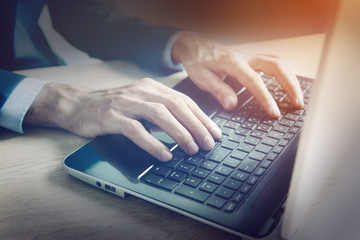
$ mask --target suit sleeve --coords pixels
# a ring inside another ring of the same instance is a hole
[[[95,57],[104,60],[113,60],[118,59],[130,61],[140,66],[157,74],[162,75],[172,73],[162,62],[163,58],[163,53],[168,40],[177,30],[169,27],[152,25],[133,17],[127,17],[116,11],[117,17],[113,20],[109,20],[109,14],[103,13],[104,9],[101,1],[87,0],[49,0],[48,5],[52,17],[53,27],[59,32],[74,46],[88,53],[91,57]]]
[[[25,76],[24,76],[10,72],[3,70],[0,69],[0,110],[12,92],[20,82],[24,79],[25,79]]]

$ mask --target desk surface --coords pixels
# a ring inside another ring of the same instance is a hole
[[[69,176],[62,168],[62,159],[88,140],[57,129],[32,128],[24,135],[19,135],[6,130],[0,130],[0,151],[1,155],[0,164],[0,239],[7,239],[229,239],[237,239],[234,236],[131,196],[123,199],[99,190]],[[108,62],[89,65],[58,67],[22,71],[23,74],[51,81],[82,84],[95,88],[101,88],[114,87],[149,75],[130,64],[119,62]],[[245,45],[249,49],[279,55],[286,58],[297,74],[315,77],[325,35],[314,35]],[[177,81],[185,76],[185,72],[158,80],[171,86]],[[275,239],[279,236],[275,232],[271,239]],[[308,226],[310,230],[305,232],[305,237],[312,228]]]

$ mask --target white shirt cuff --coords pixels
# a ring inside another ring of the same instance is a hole
[[[184,68],[183,64],[179,63],[174,63],[172,59],[172,49],[175,42],[178,37],[178,35],[179,34],[175,33],[169,39],[166,46],[163,56],[163,62],[165,66],[166,67],[171,70],[177,71],[181,71],[185,69]]]
[[[19,133],[23,133],[22,123],[25,115],[28,110],[36,97],[46,82],[44,81],[32,78],[26,78],[20,82],[12,92],[0,110],[0,126],[1,126]]]

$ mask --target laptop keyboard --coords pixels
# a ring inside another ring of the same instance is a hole
[[[239,103],[244,103],[231,112],[221,111],[215,114],[212,119],[221,129],[223,134],[220,140],[216,141],[214,149],[208,152],[201,151],[197,154],[192,156],[187,155],[178,147],[173,152],[173,159],[168,162],[155,164],[142,178],[143,182],[201,203],[224,212],[230,213],[236,211],[261,181],[288,145],[300,131],[303,124],[308,103],[311,85],[311,81],[303,79],[299,80],[304,96],[305,109],[294,109],[291,105],[290,100],[274,78],[260,73],[271,94],[277,102],[282,115],[279,119],[269,117],[248,91],[244,88],[238,93]]]

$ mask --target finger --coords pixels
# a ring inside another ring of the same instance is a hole
[[[235,108],[237,104],[237,99],[235,91],[227,84],[218,75],[211,71],[205,68],[198,68],[190,67],[192,68],[187,68],[187,72],[192,80],[199,88],[212,94],[223,107],[223,108],[227,110],[231,110]]]
[[[214,138],[219,139],[221,136],[221,131],[217,125],[198,107],[196,103],[187,96],[160,83],[152,81],[150,86],[155,89],[153,89],[151,94],[147,97],[143,97],[144,101],[152,102],[163,103],[182,124],[189,130],[192,135],[195,135],[196,140],[201,144],[202,148],[210,150],[213,147],[209,147],[210,144],[202,144],[205,142],[210,143],[210,140],[204,141],[202,138],[206,137],[205,132],[208,136],[209,132]],[[201,129],[202,134],[198,135]],[[144,96],[147,94],[141,94]]]
[[[202,149],[209,151],[214,147],[214,141],[212,136],[208,130],[202,122],[196,116],[191,110],[185,102],[182,97],[181,97],[175,93],[173,94],[162,94],[157,97],[154,101],[158,101],[166,106],[166,107],[171,113],[179,122],[181,124],[185,127],[196,140],[199,145],[200,145]]]
[[[288,95],[292,103],[295,107],[302,108],[304,105],[303,96],[299,82],[295,75],[290,70],[285,64],[285,63],[278,58],[274,56],[268,55],[258,55],[254,59],[249,62],[250,66],[255,70],[260,70],[266,74],[270,75],[275,77],[284,90]]]
[[[121,129],[121,133],[132,141],[141,148],[153,156],[161,161],[170,161],[172,158],[172,154],[167,147],[149,133],[139,121],[131,119],[125,119],[119,126]]]
[[[276,118],[280,117],[281,114],[277,105],[275,101],[269,92],[264,83],[261,77],[247,64],[235,58],[230,58],[224,65],[225,71],[226,69],[227,74],[239,80],[241,84],[245,86],[252,94],[257,100],[264,109],[268,115]]]
[[[148,132],[146,130],[141,123],[136,120],[132,119],[122,116],[114,109],[110,108],[109,110],[103,111],[98,115],[91,118],[93,120],[86,121],[82,121],[81,125],[76,127],[77,134],[84,136],[92,137],[100,135],[111,134],[122,134],[128,138],[141,148],[153,156],[161,161],[168,161],[172,159],[172,155],[168,148]]]
[[[175,91],[176,92],[175,94],[179,95],[183,100],[192,112],[196,117],[207,129],[215,139],[220,139],[222,133],[218,125],[213,122],[200,108],[191,98],[186,95],[179,92]]]
[[[186,153],[192,155],[198,152],[199,148],[195,142],[192,136],[186,128],[181,124],[179,122],[162,103],[150,102],[144,102],[139,106],[140,112],[140,117],[145,119],[156,125],[172,137],[180,146]]]

